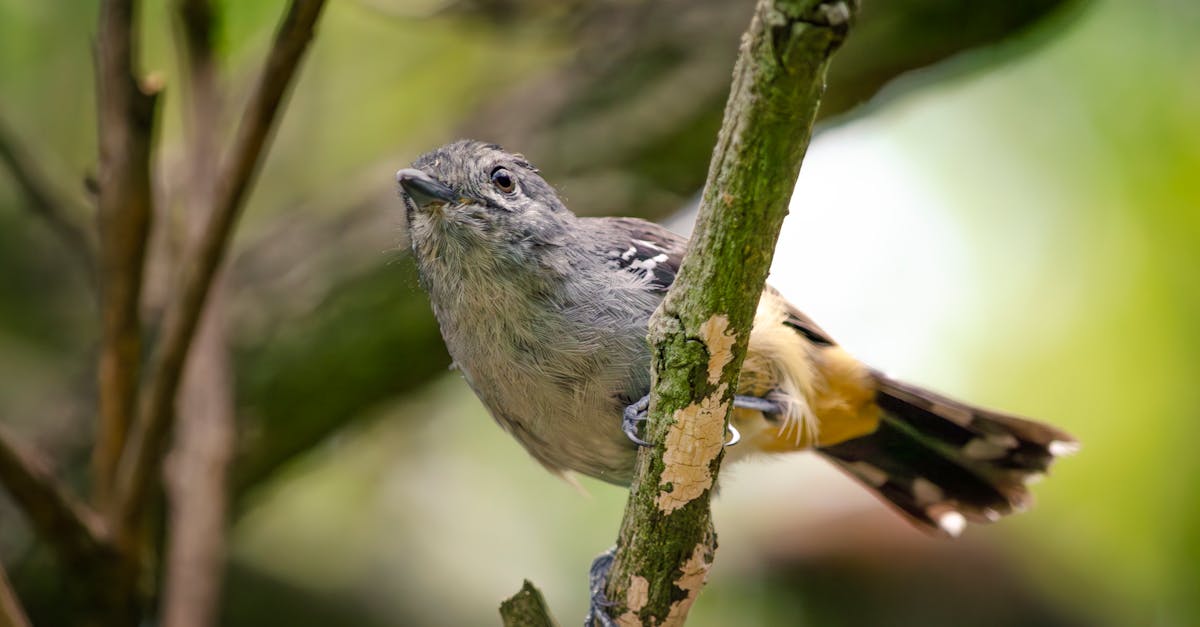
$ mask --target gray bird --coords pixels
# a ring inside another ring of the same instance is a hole
[[[446,344],[461,374],[498,423],[547,469],[559,473],[569,470],[621,485],[630,483],[650,381],[650,357],[646,337],[648,321],[675,277],[688,240],[653,223],[631,218],[581,218],[573,215],[525,157],[479,141],[458,141],[427,153],[397,173],[413,255]],[[1046,472],[1054,457],[1075,451],[1077,442],[1059,429],[1010,415],[974,407],[889,378],[855,360],[814,323],[768,286],[758,306],[731,420],[743,443],[728,450],[727,463],[754,452],[817,451],[923,530],[956,536],[968,522],[990,522],[1029,504],[1028,483]]]

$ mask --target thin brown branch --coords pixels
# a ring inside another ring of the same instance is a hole
[[[62,242],[68,253],[80,266],[90,286],[95,287],[96,245],[92,232],[81,225],[76,217],[83,213],[82,203],[76,202],[58,191],[28,145],[23,142],[4,117],[0,114],[0,161],[4,162],[14,180],[26,198],[29,210],[40,218]]]
[[[0,565],[0,627],[30,627],[31,624],[26,614],[10,584],[2,565]]]
[[[108,553],[108,539],[102,520],[92,509],[75,499],[52,473],[43,456],[20,442],[0,424],[0,482],[27,517],[36,533],[61,556],[66,564],[73,565],[92,561],[95,557]]]
[[[606,610],[622,624],[682,625],[704,582],[717,550],[709,502],[718,475],[729,415],[756,308],[773,255],[774,247],[813,127],[829,60],[844,40],[857,7],[857,0],[760,0],[741,47],[719,137],[712,158],[696,228],[676,279],[648,326],[653,359],[649,434],[654,446],[641,449],[605,593],[614,605]]]
[[[229,508],[228,485],[228,467],[233,454],[234,434],[234,400],[224,317],[224,300],[218,283],[201,323],[183,380],[175,442],[166,469],[169,510],[162,624],[168,627],[205,627],[216,624],[225,562],[227,512]]]
[[[150,373],[138,404],[137,420],[118,472],[115,520],[119,529],[130,529],[146,509],[147,495],[159,476],[157,470],[169,438],[175,399],[187,355],[211,285],[221,263],[245,197],[259,166],[282,101],[313,36],[315,26],[325,0],[293,0],[277,33],[258,84],[245,110],[230,156],[218,178],[213,209],[199,242],[184,257],[179,291],[165,314],[161,337],[153,353]]]
[[[234,444],[234,401],[232,389],[232,366],[228,350],[223,282],[218,279],[201,318],[194,347],[187,361],[181,388],[175,443],[168,460],[166,472],[169,507],[162,621],[167,627],[203,627],[216,624],[225,555],[225,533],[228,504],[227,474]],[[213,129],[219,128],[221,106],[212,41],[214,14],[209,0],[178,0],[176,25],[185,84],[186,131],[188,144],[188,180],[184,186],[189,240],[198,241],[213,205],[214,180],[217,169],[217,146]]]
[[[133,412],[140,364],[141,342],[139,311],[145,253],[152,212],[150,164],[156,95],[142,90],[135,69],[136,2],[129,0],[106,0],[101,3],[96,51],[99,165],[98,180],[99,189],[100,275],[102,314],[102,344],[98,371],[99,421],[93,459],[95,499],[98,503],[107,504],[112,494],[112,484]]]

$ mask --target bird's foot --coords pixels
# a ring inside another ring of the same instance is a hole
[[[776,415],[781,413],[781,408],[777,402],[764,398],[742,395],[736,395],[734,399],[734,406],[738,408],[750,409],[761,412],[765,414],[772,414]]]
[[[647,447],[652,445],[638,435],[639,427],[648,419],[649,395],[647,395],[627,406],[623,411],[622,430],[631,441],[642,447]],[[737,395],[734,399],[734,407],[751,409],[768,414],[778,414],[781,410],[777,403],[768,399],[750,396]],[[737,444],[741,438],[740,433],[734,425],[729,424],[728,429],[730,436],[724,446],[728,447]]]
[[[650,443],[640,438],[638,434],[639,426],[648,419],[648,410],[650,398],[647,394],[637,401],[629,405],[624,409],[622,423],[622,429],[626,436],[633,442],[639,446],[644,447],[652,446]]]
[[[608,609],[614,605],[608,600],[605,592],[607,585],[609,571],[613,563],[616,550],[615,546],[596,557],[592,563],[589,570],[590,603],[588,613],[585,619],[584,627],[594,627],[598,625],[605,627],[616,627],[615,623],[608,613]]]

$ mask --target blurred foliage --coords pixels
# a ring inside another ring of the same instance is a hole
[[[921,539],[834,473],[804,458],[731,469],[715,513],[722,544],[710,586],[691,615],[695,624],[1192,625],[1200,619],[1200,457],[1191,452],[1200,428],[1200,72],[1200,7],[1188,0],[1125,3],[1096,1],[1078,20],[1054,19],[1030,34],[1009,63],[978,74],[962,61],[896,84],[867,120],[941,198],[968,254],[962,311],[936,332],[946,342],[917,365],[917,380],[950,382],[960,396],[1053,421],[1077,434],[1086,446],[1040,487],[1037,510],[951,546]],[[474,624],[496,621],[495,606],[527,577],[539,584],[563,624],[582,616],[587,562],[612,542],[625,498],[621,490],[585,480],[590,499],[545,473],[493,424],[456,375],[437,375],[449,361],[430,330],[432,322],[409,267],[395,251],[399,216],[377,220],[364,234],[338,219],[350,207],[386,215],[395,208],[363,191],[363,180],[382,180],[419,151],[449,139],[473,111],[572,53],[569,18],[528,19],[511,6],[486,3],[499,16],[469,10],[470,3],[394,3],[349,0],[332,4],[250,203],[235,265],[243,458],[235,472],[242,488],[324,436],[308,430],[315,416],[342,412],[356,425],[325,441],[256,493],[243,493],[227,587],[226,624]],[[24,212],[14,188],[0,175],[0,418],[55,453],[74,479],[90,438],[91,356],[96,335],[92,297],[55,240]],[[90,55],[95,7],[90,3],[0,0],[0,112],[36,150],[63,187],[83,193],[83,175],[94,170],[94,120]],[[241,102],[279,12],[279,3],[221,1],[220,51],[233,80],[232,111]],[[167,3],[145,3],[143,67],[167,75],[160,175],[177,178],[180,129]],[[59,587],[9,505],[0,498],[0,553],[33,608],[52,612]],[[695,108],[695,117],[659,143],[620,158],[668,191],[655,202],[685,198],[694,176],[670,167],[669,145],[708,157],[702,130],[719,120]],[[588,190],[626,182],[569,171],[568,198],[599,198]],[[293,244],[286,263],[253,256],[263,242]],[[471,128],[508,132],[504,112],[473,120]],[[291,223],[326,219],[333,227],[307,231]],[[657,70],[649,65],[618,75],[629,81]],[[553,156],[558,147],[547,139],[537,150]],[[573,112],[604,110],[601,99]],[[390,377],[372,376],[383,362]]]
[[[1114,609],[1117,624],[1192,624],[1200,615],[1176,613],[1200,591],[1197,505],[1200,501],[1200,466],[1189,450],[1198,433],[1200,351],[1200,130],[1200,6],[1160,1],[1151,8],[1112,3],[1098,6],[1074,32],[1051,43],[1043,53],[957,90],[952,99],[928,92],[900,125],[901,141],[923,142],[915,157],[951,198],[966,233],[973,234],[978,291],[967,322],[953,332],[974,355],[973,371],[1012,373],[974,384],[983,398],[1004,399],[1069,426],[1085,444],[1084,453],[1067,464],[1043,490],[1042,506],[1053,553],[1079,580],[1073,593]],[[954,129],[953,133],[929,133],[935,127]]]

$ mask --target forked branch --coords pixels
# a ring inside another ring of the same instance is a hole
[[[207,223],[196,243],[182,259],[180,287],[165,314],[161,335],[152,355],[148,377],[138,401],[137,418],[118,470],[117,497],[114,519],[119,529],[132,529],[145,510],[148,494],[159,478],[158,470],[168,442],[176,397],[187,355],[209,292],[223,258],[246,195],[259,167],[282,102],[312,37],[325,0],[292,0],[278,30],[258,83],[241,117],[242,121],[228,157],[218,176],[213,207]]]

